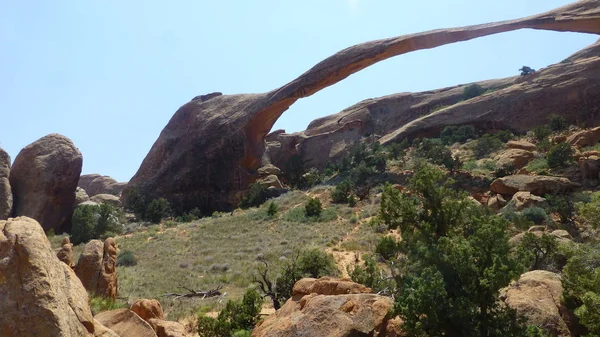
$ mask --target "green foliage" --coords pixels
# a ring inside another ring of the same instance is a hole
[[[71,242],[75,245],[86,242],[92,239],[102,238],[105,234],[110,232],[119,234],[122,230],[122,229],[119,223],[119,213],[114,207],[108,204],[103,204],[99,205],[79,205],[73,213],[72,219]]]
[[[149,221],[153,223],[160,223],[161,220],[169,215],[171,211],[170,209],[169,202],[164,198],[159,198],[153,200],[149,203],[145,214],[145,218]]]
[[[538,237],[537,235],[529,232],[525,232],[522,240],[519,246],[520,253],[524,257],[529,270],[541,270],[557,271],[557,266],[556,261],[558,250],[558,244],[556,238],[545,233]]]
[[[387,149],[389,151],[391,158],[396,159],[396,160],[401,159],[405,156],[405,152],[408,147],[409,147],[408,141],[409,140],[405,139],[401,142],[395,142],[388,146]]]
[[[51,228],[47,231],[46,230],[46,235],[48,238],[52,238],[56,235],[54,230],[55,229]]]
[[[324,179],[324,175],[320,173],[319,173],[318,169],[314,168],[311,168],[305,173],[300,177],[299,182],[295,186],[301,189],[307,189],[317,185],[323,181]]]
[[[548,169],[549,167],[545,158],[537,158],[532,161],[526,166],[527,171],[532,172]]]
[[[332,256],[314,247],[313,249],[309,249],[302,252],[297,261],[297,265],[299,270],[303,275],[305,277],[319,278],[325,276],[335,276],[338,272],[335,262]]]
[[[591,195],[591,200],[588,202],[578,202],[575,206],[579,217],[587,224],[595,228],[600,228],[600,192],[596,192]]]
[[[485,89],[478,84],[473,84],[466,86],[463,91],[463,95],[462,96],[463,100],[468,100],[472,98],[477,97],[484,93]]]
[[[532,206],[525,209],[521,212],[524,218],[532,222],[537,225],[542,225],[540,224],[548,223],[549,219],[548,215],[544,209],[540,207],[534,206]]]
[[[322,206],[320,199],[316,198],[310,198],[305,205],[305,212],[306,216],[311,217],[318,217],[320,216],[323,209]]]
[[[271,217],[275,216],[278,210],[278,209],[277,205],[273,202],[270,202],[267,210],[267,214],[270,218]]]
[[[437,169],[424,165],[416,170],[408,185],[411,195],[390,193],[390,189],[383,190],[392,196],[386,203],[382,202],[381,214],[388,216],[387,222],[389,226],[398,226],[403,235],[400,248],[407,258],[400,282],[400,287],[395,304],[395,311],[404,321],[403,329],[410,335],[420,336],[523,336],[525,332],[514,311],[500,304],[498,298],[499,289],[506,286],[513,279],[519,276],[523,269],[518,260],[511,255],[506,231],[507,225],[505,220],[468,201],[467,195],[452,187],[453,182]]]
[[[548,194],[544,196],[549,205],[549,210],[552,212],[558,213],[561,219],[561,223],[569,223],[573,215],[573,207],[571,199],[568,195],[550,195]]]
[[[397,241],[393,237],[389,236],[385,236],[380,240],[375,249],[375,252],[381,256],[385,260],[390,260],[396,257],[399,251],[399,246]]]
[[[515,174],[516,170],[514,164],[510,163],[506,164],[499,168],[496,168],[494,172],[494,176],[495,178],[499,178]]]
[[[553,168],[566,166],[572,161],[572,157],[574,153],[574,150],[569,143],[563,142],[564,143],[559,143],[551,147],[546,157],[547,161],[549,167]]]
[[[460,167],[460,163],[455,160],[452,155],[450,149],[445,146],[440,139],[431,139],[425,138],[418,146],[415,151],[415,156],[419,158],[428,159],[428,161],[434,164],[442,166],[450,170],[453,170]]]
[[[564,290],[563,295],[564,301],[569,308],[574,311],[575,315],[579,318],[581,324],[589,330],[590,336],[595,335],[600,335],[600,246],[591,246],[579,245],[570,253],[572,254],[562,272],[562,282]]]
[[[127,307],[125,303],[118,302],[114,300],[100,296],[97,296],[93,294],[89,294],[89,303],[93,316],[101,312],[106,311],[118,309]]]
[[[224,308],[216,318],[212,318],[204,316],[198,317],[198,333],[200,337],[229,337],[234,334],[238,334],[242,331],[247,330],[251,331],[258,321],[260,317],[260,312],[263,301],[262,297],[253,289],[246,291],[242,300],[240,301],[229,300]]]
[[[253,183],[250,187],[246,195],[243,197],[241,199],[239,206],[244,209],[258,206],[264,203],[268,198],[268,193],[267,188],[263,185],[259,183]]]
[[[514,134],[509,130],[502,130],[495,132],[493,135],[501,141],[501,142],[506,143],[514,138]]]
[[[332,201],[332,202],[337,203],[345,203],[349,201],[350,194],[352,189],[352,183],[348,180],[344,180],[336,186],[334,190],[331,195]]]
[[[129,250],[124,250],[119,253],[117,260],[117,266],[122,266],[126,267],[133,266],[137,265],[137,258],[135,257],[133,252]]]
[[[532,68],[528,66],[521,66],[523,67],[518,70],[521,72],[521,76],[526,76],[535,73],[535,69]]]
[[[562,131],[566,129],[568,127],[566,119],[564,117],[557,114],[552,114],[548,117],[549,121],[549,128],[553,131]]]
[[[133,187],[129,192],[126,201],[125,208],[133,211],[138,219],[144,219],[144,217],[148,204],[147,198],[143,195],[138,187]]]
[[[502,148],[504,144],[497,136],[489,134],[485,134],[476,141],[473,146],[473,151],[476,158],[480,159],[488,155],[493,152],[498,150]]]
[[[351,207],[355,207],[357,202],[354,196],[352,195],[351,194],[348,198],[348,206]]]
[[[452,125],[450,126],[446,126],[440,134],[440,137],[444,144],[449,145],[453,144],[457,142],[462,143],[466,142],[467,140],[476,138],[475,129],[472,125],[468,125],[456,126]]]
[[[352,280],[357,283],[362,284],[372,289],[376,293],[381,291],[393,289],[395,288],[395,281],[386,277],[381,277],[384,275],[384,271],[378,267],[375,259],[371,255],[367,255],[363,256],[364,260],[364,264],[361,265],[357,264],[352,267],[354,268],[347,267],[348,274]]]
[[[552,131],[548,125],[540,125],[536,127],[533,130],[534,135],[537,140],[540,141],[547,139],[552,133]]]
[[[302,177],[306,172],[305,164],[301,156],[297,154],[295,154],[288,160],[283,168],[284,177],[291,186],[296,187],[301,183]],[[260,204],[256,204],[251,206],[256,206]],[[263,200],[261,203],[265,201]]]

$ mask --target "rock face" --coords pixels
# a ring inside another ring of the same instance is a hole
[[[320,336],[339,337],[364,336],[386,336],[386,332],[388,320],[387,315],[393,304],[390,298],[368,293],[370,289],[347,280],[338,280],[326,278],[321,280],[307,279],[298,281],[294,287],[294,296],[285,303],[283,307],[260,323],[255,328],[252,333],[252,337],[268,337]]]
[[[96,194],[90,198],[91,201],[99,204],[104,203],[112,205],[112,206],[120,208],[122,205],[120,199],[114,195],[110,194]]]
[[[61,247],[58,253],[57,254],[57,258],[71,268],[75,267],[74,266],[73,255],[73,248],[72,250],[73,245],[70,241],[69,237],[65,237],[62,242]]]
[[[584,130],[571,135],[565,140],[570,144],[577,147],[581,147],[592,146],[596,144],[600,141],[600,127],[598,127],[588,130]]]
[[[69,230],[77,184],[82,166],[82,154],[67,137],[56,134],[50,134],[23,148],[16,157],[11,170],[10,179],[14,200],[13,211],[13,216],[27,216],[37,220],[45,230],[53,229],[58,233]]]
[[[134,313],[128,309],[117,309],[115,310],[101,312],[94,317],[99,323],[111,330],[121,337],[157,337],[157,335],[149,324]]]
[[[19,217],[0,222],[0,313],[0,335],[10,337],[48,337],[93,336],[94,328],[92,313],[88,304],[88,296],[84,288],[70,268],[56,257],[42,228],[35,220],[25,217]]]
[[[580,169],[582,180],[598,180],[600,172],[600,157],[594,155],[587,157],[580,157],[578,160],[578,164]]]
[[[508,195],[512,195],[520,191],[525,191],[535,195],[542,196],[546,194],[553,194],[561,192],[568,192],[579,186],[578,184],[571,182],[569,179],[561,177],[545,176],[511,175],[493,181],[490,187],[491,191],[499,194]]]
[[[6,220],[11,214],[13,202],[13,198],[11,188],[9,181],[10,168],[11,164],[11,159],[7,152],[0,148],[0,220]]]
[[[92,240],[86,244],[75,268],[76,273],[87,291],[115,300],[117,296],[118,286],[116,268],[116,260],[118,252],[114,238],[107,238],[104,243],[99,240]]]
[[[546,271],[537,270],[523,274],[518,281],[513,282],[510,286],[502,291],[501,296],[509,306],[515,309],[527,318],[528,324],[537,326],[546,330],[550,336],[567,337],[571,336],[566,323],[561,314],[565,310],[560,302],[563,290],[560,275]]]
[[[111,194],[117,196],[124,190],[127,185],[127,183],[121,182],[117,182],[119,183],[114,183],[109,185],[104,189],[103,193],[106,194]]]
[[[147,321],[154,318],[162,320],[165,318],[161,304],[157,300],[153,299],[142,299],[135,302],[131,307],[131,311],[135,312],[138,316]]]
[[[125,190],[122,197],[126,204],[129,191],[135,187],[150,198],[165,197],[179,210],[188,211],[195,207],[208,214],[215,210],[230,210],[236,207],[242,192],[258,177],[257,169],[268,163],[263,161],[266,145],[263,140],[278,118],[298,99],[309,96],[373,64],[397,55],[498,33],[527,28],[594,33],[600,33],[600,11],[595,0],[585,0],[545,13],[516,20],[426,32],[364,43],[346,49],[324,60],[288,84],[263,94],[222,95],[218,93],[197,97],[184,105],[177,111],[163,130]],[[470,123],[475,118],[478,125],[499,120],[498,126],[513,118],[497,117],[501,105],[503,110],[513,109],[518,117],[519,130],[530,127],[534,122],[545,121],[549,112],[571,113],[557,102],[568,100],[562,95],[537,89],[548,80],[537,72],[533,77],[508,80],[504,82],[518,82],[513,86],[469,101],[483,102],[466,109],[446,108],[434,113],[437,117],[432,125],[414,112],[405,119],[409,126],[397,120],[397,125],[405,125],[386,136],[389,141],[450,124]],[[597,83],[596,74],[589,72],[591,61],[570,64],[547,72],[546,77],[556,72],[574,74],[566,83],[585,71],[586,75],[568,97],[573,101],[572,108],[579,112],[596,109],[600,95],[595,95],[588,86]],[[369,127],[368,123],[349,116],[337,125],[341,131],[336,135],[325,135],[327,127],[323,127],[323,136],[314,139],[314,147],[321,150],[318,154],[307,144],[308,152],[328,157],[348,139],[347,135],[358,135]],[[491,104],[492,98],[510,92],[525,97],[506,109],[506,102]],[[282,154],[288,153],[287,144],[295,147],[292,141],[281,141]],[[403,100],[398,98],[399,104],[410,104],[410,94]],[[537,106],[550,99],[543,109]],[[471,103],[463,102],[454,106],[465,106]],[[283,167],[279,163],[271,162],[276,166]],[[599,62],[598,58],[585,53]]]

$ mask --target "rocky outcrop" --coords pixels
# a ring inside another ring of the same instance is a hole
[[[514,167],[515,169],[519,169],[525,166],[530,161],[534,158],[534,154],[530,151],[519,149],[508,149],[501,152],[495,157],[496,163],[496,167],[499,168],[510,166]]]
[[[524,191],[519,191],[514,194],[512,198],[507,207],[513,207],[517,211],[519,211],[529,207],[535,206],[544,208],[549,206],[546,199],[542,197],[534,195],[532,193]]]
[[[490,186],[491,191],[499,194],[508,195],[513,195],[520,191],[525,191],[535,195],[542,196],[546,194],[553,194],[572,191],[574,188],[579,187],[579,184],[572,182],[568,179],[563,177],[545,176],[513,175],[495,179]]]
[[[10,169],[11,163],[11,159],[7,152],[0,148],[0,220],[6,220],[11,214],[13,202],[13,198],[9,180]]]
[[[114,183],[109,185],[104,189],[102,193],[107,194],[115,195],[116,196],[120,195],[127,185],[127,183],[121,182],[117,182],[119,183]]]
[[[78,205],[83,203],[89,200],[89,197],[85,191],[85,190],[79,187],[77,187],[75,193],[75,199],[73,207],[76,208]]]
[[[252,333],[252,337],[282,336],[288,337],[299,336],[319,336],[340,337],[363,336],[385,336],[388,329],[388,319],[387,314],[394,304],[390,298],[369,293],[370,289],[347,280],[340,280],[328,278],[318,279],[305,279],[298,281],[294,287],[293,297],[286,302],[283,307],[257,325]]]
[[[60,250],[57,253],[57,258],[71,268],[75,266],[73,258],[73,248],[72,250],[73,245],[70,241],[69,237],[64,237],[66,238],[63,238]]]
[[[117,309],[114,310],[102,312],[93,317],[94,319],[107,328],[111,330],[121,337],[157,337],[157,335],[149,324],[129,309]]]
[[[185,327],[180,323],[176,322],[157,319],[149,319],[148,322],[155,332],[158,337],[186,337],[187,335]]]
[[[90,198],[91,201],[100,204],[105,203],[118,208],[122,207],[121,201],[120,200],[117,196],[110,194],[96,194]]]
[[[116,261],[118,254],[118,250],[115,242],[113,238],[107,238],[104,243],[99,240],[92,240],[86,244],[75,268],[76,273],[87,291],[111,299],[116,299],[118,292],[118,285],[116,267]]]
[[[278,118],[298,99],[309,96],[371,65],[397,55],[498,33],[527,28],[595,33],[600,33],[600,11],[595,0],[585,0],[545,13],[521,19],[481,25],[431,31],[364,43],[347,48],[324,60],[288,84],[266,93],[258,94],[220,95],[194,99],[181,107],[173,116],[160,135],[123,193],[123,199],[126,203],[129,191],[134,188],[150,198],[164,197],[184,212],[196,207],[208,215],[215,210],[230,210],[236,207],[242,193],[257,177],[257,171],[264,163],[265,137]],[[533,77],[518,79],[518,85],[473,99],[478,102],[485,100],[485,104],[474,104],[471,108],[464,110],[446,108],[433,114],[447,116],[445,125],[466,123],[478,117],[483,122],[505,121],[504,117],[489,117],[499,115],[497,110],[507,102],[490,104],[489,98],[510,92],[524,97],[519,102],[501,110],[514,109],[520,123],[519,130],[545,119],[551,109],[537,106],[543,100],[552,99],[544,106],[557,110],[557,100],[565,101],[564,95],[538,90],[547,80],[536,73]],[[597,108],[596,95],[586,91],[585,100],[581,96],[584,90],[576,90],[569,96],[576,103],[571,106],[579,112]],[[338,137],[330,141],[327,135],[316,140],[318,152],[307,150],[316,155],[330,156],[331,148],[339,148],[338,142],[345,142],[346,137]],[[340,125],[342,130],[351,134],[368,129],[368,123],[349,119]],[[422,125],[403,126],[389,135],[388,140],[403,138],[406,134],[423,129]],[[586,64],[574,63],[567,70],[577,75],[586,69],[586,78],[596,83]],[[437,122],[425,128],[440,127],[444,123]],[[454,106],[464,106],[471,103],[455,103]],[[589,109],[582,109],[580,102],[584,102]],[[564,81],[574,81],[569,77]],[[279,163],[270,162],[279,167]]]
[[[256,182],[268,188],[273,187],[273,188],[282,189],[283,185],[276,175],[270,175],[262,179],[260,179]]]
[[[135,302],[131,307],[131,311],[147,322],[148,322],[157,335],[159,337],[183,337],[187,336],[185,327],[181,324],[177,322],[168,321],[164,320],[164,314],[160,302],[153,299],[142,299]]]
[[[162,307],[159,301],[152,299],[140,299],[133,303],[131,307],[131,311],[135,312],[138,316],[147,321],[154,318],[164,320],[164,315]]]
[[[48,337],[93,336],[94,328],[92,313],[88,304],[88,296],[83,286],[71,269],[57,258],[41,226],[33,219],[26,217],[19,217],[0,222],[0,336],[39,337]]]
[[[533,144],[527,141],[523,140],[512,140],[507,142],[507,145],[506,145],[508,149],[519,149],[527,151],[535,151],[537,147]]]
[[[501,296],[508,305],[527,318],[528,324],[543,328],[550,336],[567,337],[571,336],[566,323],[562,316],[562,312],[566,311],[561,304],[561,298],[563,290],[560,275],[546,271],[537,270],[522,274],[518,281],[514,281],[510,286],[501,292]]]
[[[85,174],[87,175],[81,175],[77,186],[85,190],[87,194],[91,197],[98,194],[106,194],[119,195],[128,183],[118,182],[110,176],[105,176],[98,174]]]
[[[578,163],[582,179],[585,180],[598,180],[600,172],[600,157],[593,155],[588,157],[581,157],[578,159]]]
[[[13,216],[27,216],[37,220],[45,230],[53,229],[57,233],[69,231],[75,196],[75,192],[82,166],[82,154],[67,137],[57,134],[50,134],[23,148],[16,157],[10,172],[10,182],[14,199]]]
[[[600,142],[600,126],[592,129],[587,130],[583,130],[573,134],[566,139],[566,143],[567,142],[572,145],[577,147],[581,147],[592,146]]]

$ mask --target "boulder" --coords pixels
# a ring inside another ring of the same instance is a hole
[[[135,312],[138,316],[147,321],[151,319],[155,319],[164,320],[164,315],[162,307],[159,301],[152,299],[140,299],[133,303],[131,307],[131,311]]]
[[[349,280],[337,280],[341,284],[335,285],[336,280],[328,278],[316,280],[312,279],[299,281],[294,287],[295,295],[290,299],[277,311],[269,316],[255,327],[252,333],[252,337],[282,336],[288,337],[313,336],[344,337],[359,336],[386,336],[387,324],[389,320],[388,313],[394,304],[390,298],[363,292],[369,288],[357,284],[351,285]],[[329,294],[319,294],[321,290]]]
[[[585,180],[598,180],[600,172],[600,157],[596,156],[592,156],[588,157],[581,157],[578,159],[578,163],[582,179]]]
[[[95,179],[102,176],[99,174],[83,174],[82,176],[81,174],[78,183],[78,187],[82,188],[83,189],[88,193],[89,187],[91,182]]]
[[[552,235],[559,243],[566,244],[573,243],[573,239],[571,235],[565,230],[555,230],[550,233],[551,237]]]
[[[100,204],[105,203],[118,208],[121,208],[122,206],[120,199],[116,196],[111,194],[107,194],[101,193],[103,194],[96,194],[89,199],[93,202]]]
[[[116,180],[108,176],[99,176],[92,180],[87,187],[86,191],[90,197],[92,197],[98,194],[102,194],[107,192],[104,191],[110,186],[118,183]]]
[[[96,320],[94,318],[94,337],[121,337],[118,335],[113,331],[107,328],[100,323]]]
[[[116,267],[116,260],[118,252],[114,238],[107,238],[104,243],[99,240],[92,240],[86,244],[75,268],[76,273],[86,290],[97,295],[109,298],[114,300],[117,296],[118,287]]]
[[[93,336],[94,324],[92,313],[88,304],[88,296],[83,286],[71,269],[57,258],[41,226],[33,219],[26,217],[19,217],[0,222],[0,336],[39,337],[48,337]]]
[[[120,195],[127,185],[127,183],[123,182],[117,182],[119,183],[114,183],[109,185],[104,189],[103,193],[107,194],[111,194],[116,196]]]
[[[93,317],[94,319],[107,328],[111,330],[121,337],[158,337],[150,325],[129,309],[117,309],[114,310],[102,312]]]
[[[546,199],[542,197],[534,195],[532,193],[524,191],[519,191],[514,194],[511,200],[507,205],[515,208],[515,210],[519,211],[529,207],[535,206],[544,208],[549,206]]]
[[[0,220],[6,220],[11,214],[13,203],[13,197],[11,188],[9,180],[10,169],[11,163],[11,159],[7,152],[0,148]]]
[[[565,141],[576,147],[582,148],[583,147],[592,146],[600,142],[600,127],[596,127],[594,128],[580,131],[573,134],[569,136]]]
[[[276,175],[270,175],[266,177],[257,181],[260,184],[268,188],[272,187],[274,188],[283,189],[283,185]]]
[[[532,152],[536,150],[536,145],[530,142],[523,140],[509,140],[507,144],[507,148],[510,149],[519,149]]]
[[[70,230],[70,224],[75,198],[75,193],[82,166],[82,154],[67,137],[56,134],[50,134],[23,148],[16,157],[11,169],[10,180],[14,199],[13,212],[14,216],[27,216],[37,220],[41,224],[45,231],[52,229],[57,233]]]
[[[550,336],[567,337],[571,336],[566,323],[561,314],[565,309],[561,303],[561,298],[563,290],[560,275],[551,272],[539,270],[536,270],[522,274],[518,281],[514,281],[506,288],[501,291],[501,298],[512,308],[526,317],[528,324],[537,326],[543,328]]]
[[[84,189],[77,187],[75,193],[75,200],[73,208],[75,208],[79,205],[89,200],[89,197]]]
[[[181,323],[153,318],[148,320],[148,322],[155,332],[158,337],[186,337],[187,335],[185,327]]]
[[[507,166],[512,166],[516,169],[522,168],[534,158],[534,154],[530,151],[519,149],[506,149],[498,154],[495,158],[497,162],[495,167],[500,168]]]
[[[271,164],[268,164],[258,169],[257,172],[260,176],[264,176],[275,175],[277,176],[281,175],[281,170],[277,167]]]
[[[74,265],[73,256],[73,248],[72,250],[73,245],[70,241],[69,237],[65,237],[62,241],[61,247],[57,254],[57,258],[71,268],[73,268],[75,264]]]
[[[259,178],[257,171],[264,163],[265,138],[280,116],[294,103],[342,80],[347,77],[380,61],[402,54],[507,31],[527,28],[592,33],[600,33],[600,17],[596,14],[597,0],[584,0],[543,13],[514,20],[417,33],[358,44],[343,50],[322,61],[292,81],[268,92],[255,94],[213,95],[193,99],[178,109],[161,132],[136,173],[122,194],[125,205],[132,190],[137,190],[149,199],[164,197],[185,212],[197,207],[205,214],[234,210],[248,186]],[[526,77],[517,77],[493,82],[495,86],[485,85],[499,90],[460,103],[463,88],[425,93],[395,95],[384,100],[395,108],[370,109],[373,100],[365,100],[352,109],[345,110],[343,116],[330,117],[328,125],[312,128],[316,133],[289,136],[305,140],[281,147],[285,154],[297,150],[309,166],[323,165],[345,152],[354,141],[363,139],[367,133],[372,134],[377,125],[384,127],[385,136],[380,139],[381,144],[438,132],[447,125],[469,124],[502,126],[520,132],[545,122],[549,113],[558,113],[573,120],[579,115],[584,120],[591,120],[593,114],[582,115],[581,111],[593,111],[600,103],[597,73],[589,71],[600,64],[596,54],[586,50],[568,60],[587,58],[589,62],[567,62]],[[446,103],[447,108],[432,112],[434,107]],[[360,116],[371,116],[370,111],[377,117],[369,120]],[[282,167],[279,161],[271,160],[274,165]],[[284,134],[274,137],[280,141]]]
[[[497,194],[495,195],[490,197],[487,202],[487,206],[496,211],[498,211],[505,206],[506,206],[507,202],[501,194]]]
[[[566,178],[551,176],[511,175],[494,180],[490,187],[491,191],[499,194],[508,195],[513,195],[517,192],[522,191],[530,192],[535,195],[542,196],[546,194],[554,194],[564,192],[568,192],[581,185],[573,182]]]

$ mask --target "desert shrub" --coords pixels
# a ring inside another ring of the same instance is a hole
[[[319,278],[325,276],[336,276],[339,272],[335,264],[335,262],[332,256],[316,248],[303,251],[300,255],[297,261],[298,268],[304,277],[308,277]]]
[[[574,153],[573,149],[569,143],[563,142],[564,143],[559,143],[551,147],[546,157],[547,161],[549,167],[554,168],[559,167],[563,167],[572,161],[572,157]]]
[[[562,284],[564,289],[563,296],[564,301],[568,308],[574,311],[575,315],[579,318],[579,322],[588,330],[589,336],[600,336],[600,246],[597,245],[593,246],[579,245],[574,248],[568,261],[562,272]]]
[[[485,89],[478,84],[472,84],[467,86],[466,86],[463,91],[463,95],[462,96],[463,100],[468,100],[472,98],[477,97],[481,95],[485,92]]]
[[[510,163],[504,165],[499,168],[494,169],[494,176],[495,178],[499,178],[515,174],[516,170],[515,165]]]
[[[349,276],[354,282],[365,285],[370,288],[376,293],[382,291],[395,289],[395,281],[385,276],[384,271],[377,267],[376,261],[371,255],[363,256],[364,262],[362,265],[358,264],[354,265],[351,269],[348,265],[347,270]]]
[[[466,142],[467,140],[476,138],[475,129],[474,127],[470,125],[457,126],[451,125],[453,126],[446,126],[440,134],[440,137],[444,144],[448,145],[453,144],[457,142],[462,143]]]
[[[576,208],[578,216],[581,219],[588,225],[592,226],[594,228],[600,228],[600,192],[596,192],[591,195],[591,199],[587,202],[584,201],[576,203]]]
[[[549,137],[552,133],[552,131],[548,125],[539,125],[533,129],[533,131],[535,138],[539,141],[541,141]]]
[[[536,158],[530,162],[526,167],[527,171],[532,172],[546,169],[549,167],[545,158]]]
[[[56,236],[55,232],[53,228],[49,228],[51,229],[47,230],[45,234],[46,234],[47,238],[52,238]]]
[[[138,187],[134,187],[130,189],[126,201],[125,208],[130,210],[134,212],[134,213],[138,219],[143,219],[148,205],[148,199],[143,195]]]
[[[548,194],[544,196],[549,205],[549,210],[552,212],[558,213],[560,217],[562,223],[566,223],[570,222],[573,215],[574,208],[570,199],[569,195],[550,195]]]
[[[427,159],[432,163],[438,165],[443,166],[450,170],[458,168],[456,165],[458,164],[453,157],[450,149],[445,146],[440,139],[431,139],[425,138],[418,146],[415,151],[415,157]]]
[[[521,66],[523,67],[518,70],[521,72],[521,76],[526,76],[535,73],[535,69],[532,68],[528,66]]]
[[[506,143],[514,138],[514,134],[509,130],[502,130],[495,132],[493,135],[501,141],[501,142]]]
[[[354,185],[362,185],[366,184],[369,178],[375,175],[375,170],[371,167],[366,164],[363,160],[359,165],[354,168],[350,171],[350,179]]]
[[[351,207],[355,207],[357,202],[355,197],[352,195],[351,195],[347,198],[348,202],[348,206]]]
[[[389,209],[382,213],[399,215],[391,223],[398,226],[403,236],[399,250],[407,257],[404,261],[394,308],[394,312],[404,320],[403,329],[410,336],[523,336],[526,330],[513,310],[499,302],[499,290],[521,274],[523,268],[518,258],[511,254],[506,231],[508,223],[503,219],[468,201],[466,194],[453,188],[453,183],[443,172],[428,165],[423,165],[416,170],[408,185],[411,195],[402,194],[385,205],[382,199],[382,206]]]
[[[271,217],[275,216],[278,210],[278,209],[277,205],[273,202],[270,202],[267,210],[267,214],[270,218]]]
[[[96,239],[103,238],[106,233],[112,233],[116,234],[121,233],[122,229],[119,223],[119,212],[112,206],[108,204],[102,204],[100,205],[79,205],[73,213],[72,220],[71,242],[75,245],[86,242],[92,239]]]
[[[522,256],[524,256],[527,267],[531,270],[541,270],[557,271],[558,267],[556,263],[556,259],[558,251],[558,243],[554,237],[544,233],[539,237],[531,232],[525,232],[522,240],[518,248],[521,252]]]
[[[397,256],[399,249],[398,243],[393,237],[389,236],[385,236],[380,240],[375,249],[375,253],[379,254],[382,258],[386,260],[390,260]]]
[[[357,219],[356,215],[352,215],[349,219],[348,221],[350,222],[348,223],[355,224],[358,222],[358,217]]]
[[[489,134],[485,134],[476,141],[473,146],[473,152],[476,158],[480,159],[490,154],[491,153],[500,149],[503,147],[503,143],[498,137]]]
[[[557,114],[552,114],[548,117],[549,121],[549,126],[551,130],[556,131],[560,131],[564,130],[568,127],[566,119],[564,117]]]
[[[318,169],[314,168],[311,168],[305,173],[301,176],[298,183],[297,182],[297,187],[301,189],[307,189],[317,185],[323,181],[324,179],[324,175],[320,173],[319,173]]]
[[[477,161],[473,160],[466,161],[468,162],[463,163],[462,168],[463,170],[472,171],[477,169],[478,167]]]
[[[528,219],[520,212],[516,212],[513,206],[510,203],[500,211],[500,215],[515,227],[521,230],[526,230],[530,228],[534,223]]]
[[[297,154],[292,156],[287,160],[283,168],[284,175],[283,175],[286,180],[291,186],[296,187],[301,183],[302,177],[306,172],[305,163],[301,156]],[[260,204],[255,204],[250,206],[256,206]]]
[[[200,337],[226,337],[245,331],[251,331],[259,320],[263,301],[262,297],[253,289],[246,291],[242,300],[237,301],[233,300],[229,300],[224,308],[215,319],[201,315],[198,319],[198,328],[197,332]]]
[[[146,210],[145,217],[148,221],[154,223],[159,223],[164,218],[169,216],[171,211],[170,209],[169,202],[164,198],[153,199],[148,206]]]
[[[321,201],[317,198],[310,198],[305,205],[305,212],[306,216],[311,217],[318,217],[320,216],[323,209],[322,206]]]
[[[137,265],[137,258],[135,257],[133,252],[129,250],[124,250],[119,253],[117,260],[117,266],[122,266],[126,267],[133,266]]]
[[[406,149],[410,146],[409,145],[408,141],[406,138],[401,142],[395,142],[391,144],[387,147],[387,149],[390,154],[391,158],[396,159],[400,159],[404,157]]]
[[[268,198],[268,194],[267,187],[259,183],[253,183],[250,187],[247,193],[241,199],[239,206],[244,209],[246,208],[255,207],[260,205],[264,203]]]
[[[522,213],[525,219],[532,222],[537,225],[542,225],[540,224],[548,223],[549,219],[548,215],[544,209],[540,207],[535,206],[531,206],[523,210]]]
[[[344,180],[336,186],[334,190],[331,195],[332,201],[332,202],[337,203],[347,203],[352,189],[352,183],[348,180]]]

